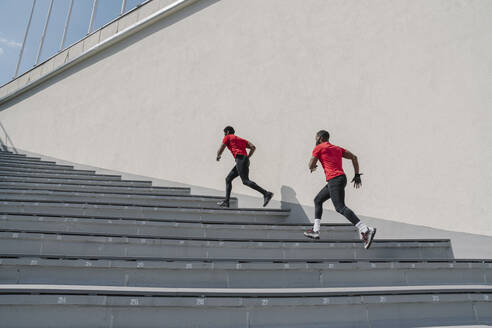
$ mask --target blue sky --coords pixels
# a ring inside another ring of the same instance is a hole
[[[14,75],[32,5],[34,0],[0,0],[0,86],[11,80]],[[37,0],[19,71],[19,75],[33,67],[37,56],[44,26],[49,8],[50,0]],[[69,7],[70,0],[54,0],[53,6],[39,62],[45,61],[60,50],[64,26]],[[66,38],[65,48],[87,35],[92,7],[93,0],[74,0],[72,12]],[[94,30],[96,30],[119,15],[121,8],[122,0],[98,0],[98,6],[94,23]],[[125,12],[135,7],[145,0],[127,0]]]

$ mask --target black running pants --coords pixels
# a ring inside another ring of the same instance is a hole
[[[314,199],[315,209],[315,219],[321,219],[323,210],[323,202],[331,198],[336,211],[344,216],[355,226],[360,220],[351,209],[346,206],[344,201],[345,195],[345,187],[347,183],[347,179],[345,175],[341,175],[336,177],[329,180],[326,185],[318,194]]]
[[[243,184],[265,195],[267,191],[265,190],[249,179],[249,163],[250,165],[249,157],[244,155],[237,155],[235,159],[236,163],[226,178],[226,200],[229,200],[232,188],[232,182],[238,175],[241,179]]]

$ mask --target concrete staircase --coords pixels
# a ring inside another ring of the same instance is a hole
[[[149,181],[127,181],[116,175],[104,175],[1,150],[0,155],[0,327],[407,327],[492,325],[492,260],[454,259],[449,239],[375,240],[370,250],[365,250],[355,229],[350,224],[323,224],[321,241],[306,240],[301,234],[308,226],[291,219],[287,210],[238,208],[237,198],[232,200],[230,209],[217,208],[218,197],[191,195],[189,188],[153,187]]]

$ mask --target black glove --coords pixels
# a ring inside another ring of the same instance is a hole
[[[360,174],[355,174],[354,178],[352,179],[351,183],[355,183],[355,185],[360,185],[362,184],[361,177],[362,173],[358,173]]]

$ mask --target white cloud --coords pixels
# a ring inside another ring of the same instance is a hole
[[[7,38],[0,38],[0,43],[3,44],[7,45],[9,47],[16,48],[20,48],[22,45],[22,43],[6,39]]]
[[[1,47],[0,50],[0,56],[4,54],[4,51]]]

